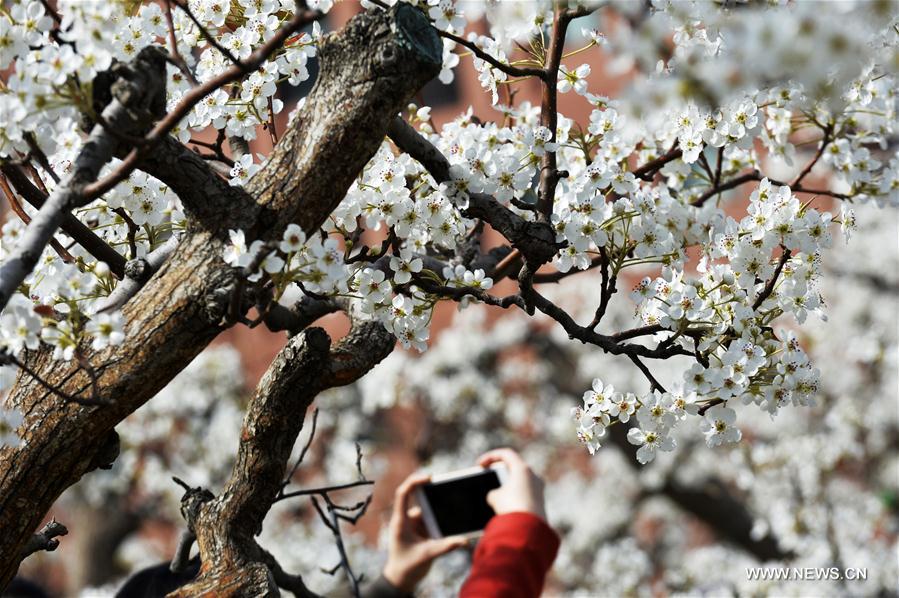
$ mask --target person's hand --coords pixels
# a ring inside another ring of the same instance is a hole
[[[542,479],[534,473],[517,452],[508,448],[490,450],[479,458],[478,464],[485,468],[496,462],[504,463],[507,472],[506,479],[502,485],[487,494],[487,501],[497,515],[515,512],[527,512],[538,516],[545,521],[544,486]]]
[[[383,572],[384,578],[401,591],[411,593],[419,582],[425,577],[434,559],[453,550],[468,545],[468,539],[457,536],[434,539],[429,537],[424,525],[419,507],[410,507],[409,498],[415,488],[430,481],[430,476],[426,474],[412,474],[396,490],[393,510],[389,526],[389,538],[388,559]]]

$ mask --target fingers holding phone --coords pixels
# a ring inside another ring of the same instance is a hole
[[[468,540],[463,537],[430,538],[425,528],[420,507],[411,505],[410,497],[419,488],[430,481],[430,476],[426,474],[412,474],[396,489],[393,510],[389,526],[390,536],[388,552],[388,559],[383,572],[384,578],[397,588],[410,593],[418,583],[427,573],[434,558],[468,544]]]
[[[497,463],[502,463],[506,469],[506,478],[501,486],[490,491],[487,495],[487,501],[497,514],[516,512],[529,512],[546,520],[543,480],[535,474],[517,452],[509,448],[493,449],[479,457],[478,464],[483,467],[488,467]]]

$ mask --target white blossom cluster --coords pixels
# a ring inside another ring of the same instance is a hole
[[[655,449],[672,450],[675,445],[668,435],[672,426],[685,415],[686,408],[697,414],[697,396],[712,407],[705,413],[708,445],[738,441],[734,410],[722,405],[733,399],[756,404],[773,415],[785,404],[807,405],[819,386],[818,371],[811,365],[794,334],[786,330],[780,339],[771,332],[771,326],[782,314],[790,314],[801,325],[809,312],[822,312],[823,303],[816,285],[820,252],[831,245],[830,213],[823,214],[800,203],[787,186],[775,188],[765,179],[752,194],[746,215],[739,223],[729,216],[703,227],[709,243],[702,246],[703,256],[698,268],[705,274],[697,280],[685,280],[683,271],[664,267],[662,277],[642,279],[631,294],[643,323],[657,325],[682,337],[687,348],[693,345],[710,363],[696,363],[684,373],[684,382],[677,396],[653,394],[640,398],[604,389],[601,381],[594,382],[594,389],[584,396],[584,408],[576,410],[578,434],[593,453],[613,418],[625,424],[636,407],[641,428],[630,431],[633,443],[643,445],[638,457],[643,463],[653,458]],[[641,213],[639,226],[661,232],[666,228],[652,221],[653,213],[670,214],[650,202]],[[772,251],[780,246],[781,256],[772,258]],[[779,277],[775,285],[768,284],[777,272]],[[697,330],[702,330],[692,341],[688,335]]]

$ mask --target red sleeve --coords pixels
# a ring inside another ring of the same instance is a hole
[[[540,596],[546,575],[556,556],[560,542],[559,537],[542,518],[530,513],[518,512],[495,516],[488,524],[475,552],[471,572],[460,591],[460,598],[536,598]]]

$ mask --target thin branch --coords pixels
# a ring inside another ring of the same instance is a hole
[[[479,288],[463,286],[464,287],[451,287],[435,283],[432,279],[417,276],[413,279],[415,285],[430,294],[459,301],[466,297],[471,297],[492,306],[500,307],[504,309],[514,305],[525,309],[525,303],[521,295],[516,294],[503,297],[497,297]]]
[[[733,178],[726,182],[713,186],[692,202],[691,205],[699,207],[703,205],[708,199],[724,191],[730,190],[747,182],[756,181],[761,181],[764,177],[759,171],[755,170]],[[828,190],[823,190],[806,188],[799,185],[790,186],[793,193],[799,193],[815,195],[823,195],[843,200],[850,200],[851,196],[847,194],[839,193]],[[779,186],[789,185],[785,182],[767,177],[771,184]]]
[[[558,74],[560,69],[569,19],[565,17],[566,11],[563,6],[558,6],[555,12],[549,46],[545,58],[540,118],[540,125],[547,128],[550,133],[550,141],[556,142],[558,122]],[[559,180],[556,152],[546,151],[541,158],[537,205],[538,211],[544,221],[549,222],[553,207],[555,191]]]
[[[175,65],[188,79],[193,86],[199,85],[199,82],[189,67],[186,61],[180,53],[177,46],[177,41],[171,7],[173,0],[165,0],[165,13],[169,35],[169,44],[171,48],[170,52],[172,61]]]
[[[112,125],[111,129],[96,124],[74,161],[70,173],[48,197],[20,238],[17,244],[0,266],[0,309],[5,307],[14,293],[36,266],[42,252],[73,208],[85,205],[109,189],[103,189],[94,197],[84,191],[97,182],[102,169],[120,148],[118,137],[109,131],[114,130],[129,132],[145,125],[165,110],[165,64],[162,49],[152,45],[142,49],[129,65],[117,63],[112,74],[120,75],[114,99],[103,110],[104,121]],[[141,146],[140,151],[146,151],[146,146]]]
[[[62,38],[60,34],[60,30],[62,19],[59,13],[49,0],[41,0],[39,1],[53,21],[53,25],[48,33],[56,43],[61,46],[66,44],[74,46],[74,42]]]
[[[704,152],[700,152],[699,157],[699,162],[705,171],[708,177],[709,182],[713,184],[713,188],[715,185],[713,182],[715,176],[711,167],[706,157]]]
[[[52,167],[46,155],[37,142],[33,134],[29,132],[24,137],[29,147],[30,154],[34,156],[38,163],[53,180],[57,185],[61,180]],[[36,181],[41,187],[45,194],[47,191],[36,172],[31,173],[36,177]]]
[[[599,306],[597,308],[593,319],[588,326],[591,329],[595,329],[605,315],[611,296],[617,292],[617,275],[613,273],[609,274],[609,261],[607,253],[604,247],[600,247],[600,251],[601,285],[601,294]]]
[[[585,269],[571,269],[566,272],[556,271],[541,273],[536,273],[533,278],[534,284],[557,283],[571,276],[594,269],[602,264],[602,256],[595,256]]]
[[[0,175],[0,189],[7,200],[13,212],[27,225],[31,222],[31,218],[24,210],[16,195],[9,186],[9,183],[5,176]],[[50,238],[50,245],[65,263],[75,263],[75,258],[54,238]]]
[[[26,225],[30,222],[30,218],[22,207],[15,194],[10,187],[8,182],[5,176],[0,176],[0,191],[2,191],[11,209]]]
[[[503,279],[511,273],[519,270],[521,266],[522,255],[520,251],[514,248],[509,254],[500,261],[491,273],[491,276],[495,282]]]
[[[100,393],[97,374],[95,369],[87,357],[78,351],[76,351],[74,357],[79,365],[87,374],[90,380],[91,386],[91,401],[95,404],[108,404],[100,397]]]
[[[137,248],[136,237],[140,230],[138,226],[123,208],[116,208],[111,210],[124,221],[128,229],[127,241],[129,248],[129,256],[132,260],[137,258]]]
[[[180,240],[180,235],[174,235],[144,257],[129,261],[123,279],[107,297],[99,302],[96,308],[98,313],[118,309],[137,293],[149,279],[175,251]]]
[[[703,405],[699,407],[698,412],[699,415],[704,415],[711,407],[722,404],[726,402],[724,399],[718,398],[713,398]]]
[[[747,182],[761,180],[761,176],[756,170],[739,176],[719,185],[712,187],[692,202],[691,205],[698,207],[703,205],[708,199],[723,192],[739,186]]]
[[[516,67],[510,64],[504,63],[484,51],[475,44],[461,37],[447,31],[437,30],[438,35],[449,39],[471,51],[477,58],[486,62],[495,68],[513,77],[521,78],[526,77],[532,77],[545,78],[546,74],[543,69],[535,67]]]
[[[716,166],[713,185],[718,186],[720,182],[722,172],[724,145],[718,149]]]
[[[327,505],[327,515],[324,511],[315,497],[310,497],[315,508],[322,520],[330,530],[334,536],[340,557],[340,566],[345,572],[351,587],[352,595],[356,598],[360,598],[359,579],[354,573],[349,562],[343,541],[338,518],[337,513],[331,505]]]
[[[468,207],[462,210],[464,217],[483,220],[502,235],[527,259],[536,264],[542,264],[548,262],[564,244],[560,244],[555,241],[555,233],[548,223],[527,221],[518,214],[499,203],[495,198],[485,194],[476,193],[468,195]],[[449,162],[441,152],[402,118],[396,117],[389,124],[388,135],[401,151],[405,152],[420,162],[438,183],[451,182]]]
[[[357,480],[357,481],[330,486],[299,490],[279,495],[274,502],[302,496],[309,496],[324,495],[328,493],[350,489],[363,486],[373,485],[375,482],[371,480]]]
[[[301,576],[287,573],[276,559],[269,553],[260,547],[258,547],[264,561],[271,571],[276,584],[281,588],[290,591],[298,598],[322,598],[307,588]]]
[[[167,5],[170,1],[183,11],[194,24],[209,44],[227,58],[233,64],[246,72],[252,70],[238,59],[226,48],[220,44],[213,34],[208,31],[190,9],[187,3],[182,0],[166,0]]]
[[[665,389],[652,374],[647,366],[636,355],[628,354],[628,356],[633,363],[638,367],[650,383],[650,391],[657,390],[662,393],[668,392]]]
[[[317,425],[317,421],[319,413],[319,409],[315,408],[313,412],[313,416],[310,433],[296,461],[289,474],[285,477],[278,495],[278,497],[284,496],[284,490],[290,483],[292,479],[306,455],[312,443],[315,436]]]
[[[36,372],[4,348],[0,350],[0,365],[5,365],[10,364],[15,365],[24,371],[47,390],[61,397],[64,401],[78,404],[84,406],[104,406],[112,404],[104,399],[88,399],[69,394],[45,380]]]
[[[823,137],[820,145],[816,153],[812,159],[799,174],[790,186],[791,188],[798,187],[802,181],[811,171],[820,159],[824,152],[827,146],[830,142],[833,129],[832,125],[829,125],[823,129]]]
[[[772,293],[784,266],[791,256],[791,250],[781,245],[782,252],[780,259],[772,276],[767,282],[761,293],[757,296],[752,306],[753,310],[757,310]]]
[[[667,329],[658,324],[654,324],[635,328],[610,335],[612,339],[620,342],[621,341],[636,337],[650,335],[667,330]]]
[[[647,180],[652,179],[656,172],[670,162],[679,158],[682,156],[682,151],[677,145],[663,155],[647,162],[643,165],[637,168],[632,172],[636,178]]]
[[[210,149],[214,152],[212,156],[196,153],[205,159],[211,158],[219,161],[228,166],[233,168],[235,162],[224,153],[222,145],[226,138],[224,129],[220,129],[215,143],[206,142],[194,139],[190,139],[188,143]]]
[[[597,333],[591,329],[578,325],[570,315],[532,288],[527,290],[522,289],[523,294],[527,292],[536,308],[558,322],[568,334],[571,339],[595,345],[608,353],[619,355],[634,355],[640,357],[656,359],[666,359],[676,355],[683,355],[692,356],[693,354],[676,345],[668,344],[661,344],[653,349],[642,345],[617,342],[615,338]]]
[[[276,127],[275,118],[272,95],[268,99],[269,120],[266,126],[269,132],[271,139],[273,147],[277,145],[279,138]]]

